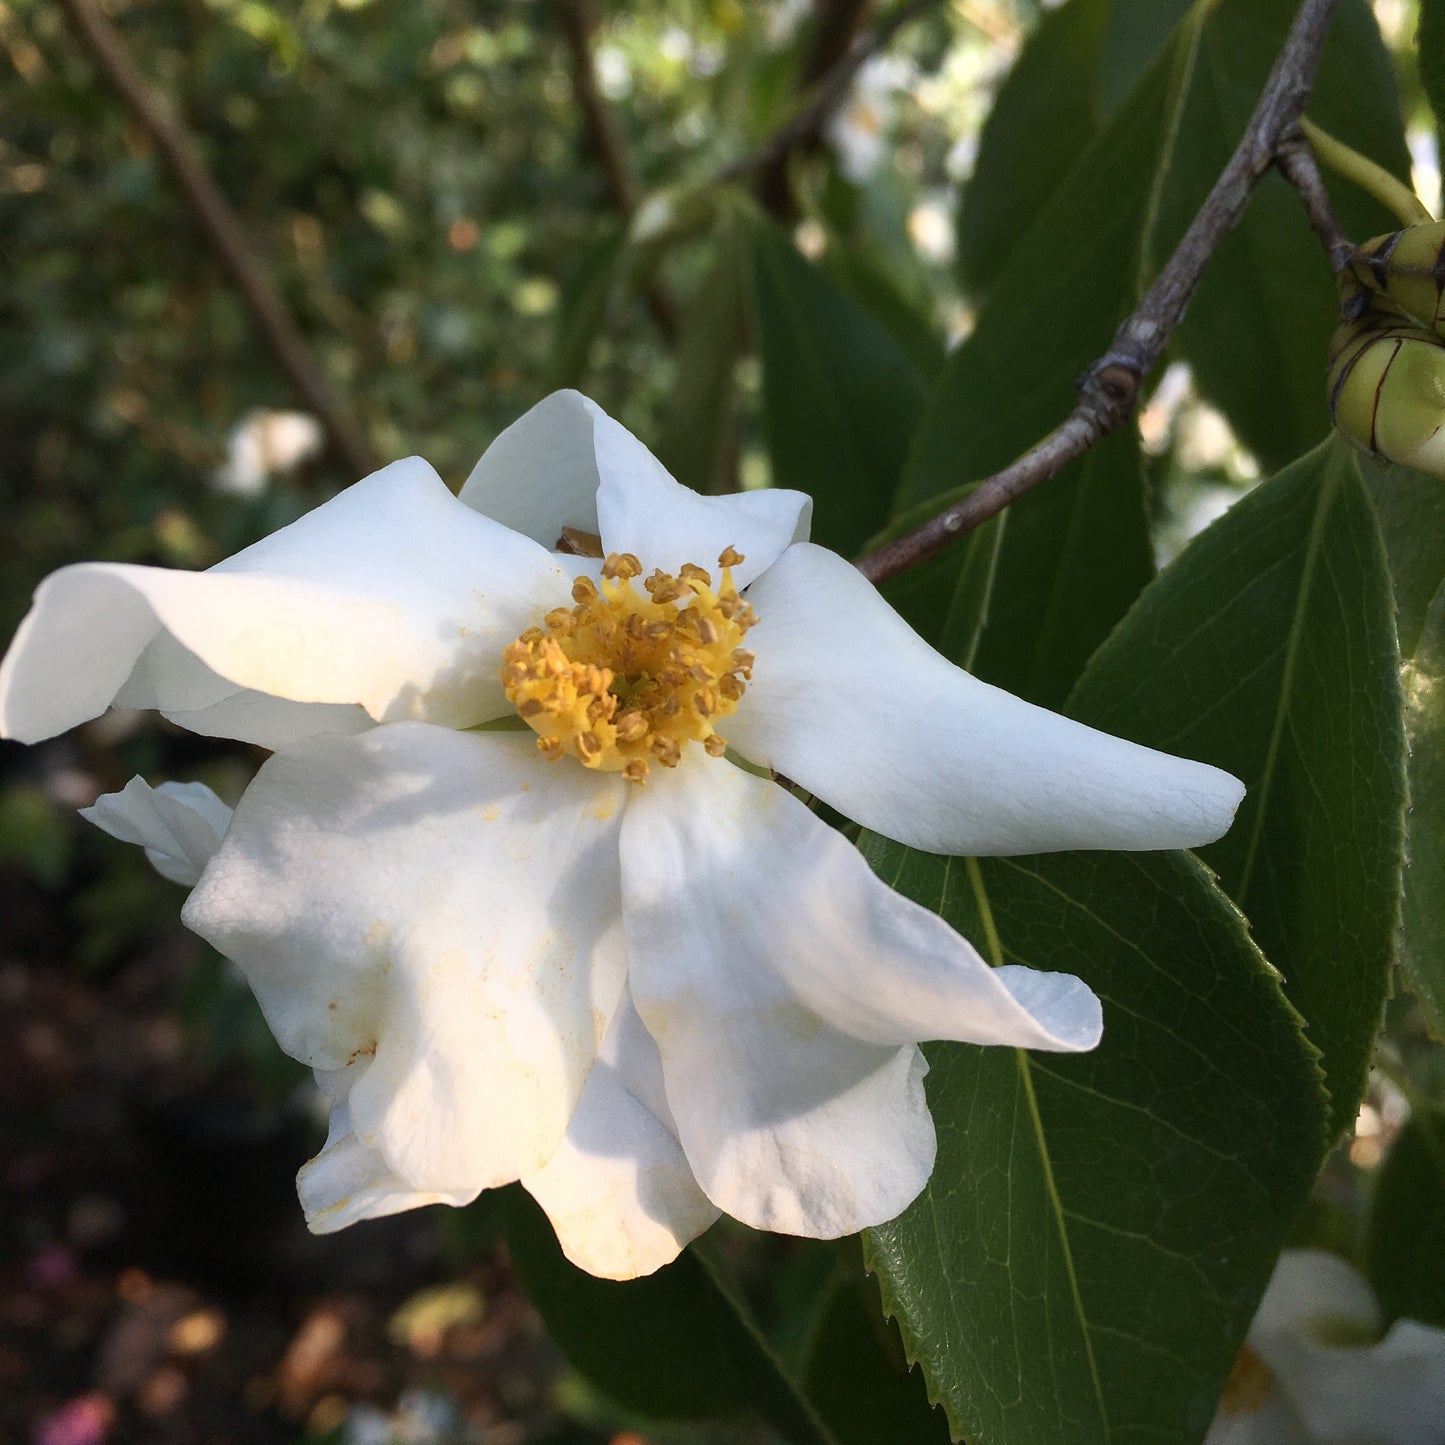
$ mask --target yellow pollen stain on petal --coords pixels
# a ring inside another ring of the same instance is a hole
[[[1226,1384],[1220,1403],[1221,1412],[1231,1416],[1252,1415],[1263,1407],[1274,1386],[1274,1378],[1268,1366],[1252,1347],[1245,1343],[1241,1348]]]
[[[730,546],[719,556],[720,579],[715,589],[710,572],[689,562],[674,577],[657,569],[636,588],[644,567],[633,554],[609,554],[598,583],[581,576],[572,584],[573,606],[555,608],[506,648],[500,675],[509,701],[538,736],[537,748],[550,763],[569,756],[590,768],[621,773],[630,781],[642,785],[653,766],[676,767],[687,744],[699,742],[710,756],[721,757],[728,746],[715,727],[734,712],[753,670],[754,656],[739,644],[758,619],[733,584],[731,569],[745,559]]]

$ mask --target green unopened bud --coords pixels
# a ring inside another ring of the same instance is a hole
[[[1445,315],[1445,221],[1407,227],[1400,231],[1372,238],[1357,248],[1347,267],[1348,277],[1370,292],[1377,308],[1382,300],[1420,327],[1441,331]]]
[[[1338,349],[1330,373],[1331,411],[1336,428],[1352,443],[1376,455],[1445,478],[1445,344],[1425,329],[1400,327],[1386,330],[1367,328]]]

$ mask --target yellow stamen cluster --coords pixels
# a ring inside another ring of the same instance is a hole
[[[652,762],[675,768],[686,743],[699,741],[711,756],[721,757],[727,746],[714,727],[736,709],[755,658],[739,644],[757,618],[735,589],[730,570],[744,559],[731,546],[720,555],[721,580],[715,591],[708,571],[689,563],[674,577],[657,570],[637,590],[632,583],[644,570],[633,554],[610,554],[604,562],[600,584],[581,576],[573,583],[574,606],[555,609],[506,648],[500,680],[519,715],[539,734],[537,747],[550,762],[571,755],[590,768],[622,772],[632,783],[644,783]]]

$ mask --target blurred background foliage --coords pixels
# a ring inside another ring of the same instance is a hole
[[[192,139],[324,371],[378,459],[420,453],[455,487],[499,430],[557,385],[577,385],[654,446],[683,480],[705,489],[798,480],[825,439],[763,372],[808,385],[807,338],[848,349],[863,392],[884,376],[896,435],[872,436],[857,508],[830,516],[831,544],[856,549],[885,521],[926,387],[970,329],[1018,226],[968,201],[982,129],[1021,49],[1051,8],[1032,0],[955,0],[930,7],[866,65],[818,144],[732,186],[717,178],[793,114],[829,45],[890,13],[863,0],[639,0],[588,11],[556,0],[107,0],[132,62]],[[391,1222],[359,1243],[299,1240],[289,1175],[316,1138],[300,1071],[276,1052],[244,985],[178,928],[178,891],[73,813],[133,774],[200,778],[234,801],[260,755],[130,717],[111,717],[33,751],[0,744],[0,996],[16,1057],[1,1072],[6,1313],[0,1326],[0,1434],[54,1444],[111,1438],[425,1440],[487,1439],[764,1440],[758,1426],[656,1428],[561,1369],[489,1246],[514,1200]],[[63,563],[97,558],[202,568],[274,530],[355,479],[281,370],[154,143],[101,77],[62,7],[51,0],[0,0],[0,632],[9,637],[40,578]],[[803,1376],[820,1337],[843,1359],[863,1319],[882,1347],[857,1363],[908,1395],[921,1441],[945,1439],[848,1256],[753,1242],[739,1229],[720,1241],[781,1351]],[[1160,561],[1259,478],[1261,467],[1178,361],[1154,381],[1138,421]],[[1380,1075],[1352,1153],[1327,1175],[1319,1233],[1357,1243],[1357,1198],[1409,1111]],[[1395,64],[1420,193],[1438,203],[1438,146],[1413,65],[1414,0],[1374,0]],[[586,28],[596,88],[620,139],[631,181],[611,181],[583,106],[569,20]],[[1094,100],[1058,93],[1056,180],[1083,148]],[[813,297],[796,335],[749,321],[747,298]],[[119,1321],[152,1316],[168,1300],[163,1349],[115,1341]],[[223,1312],[222,1335],[187,1356],[174,1330],[209,1309]],[[1392,1048],[1423,1051],[1417,1011],[1396,1001]],[[196,1192],[224,1153],[235,1199]],[[529,1293],[546,1290],[546,1258],[529,1263]],[[1395,1175],[1431,1167],[1414,1143]],[[203,1363],[224,1336],[231,1362]],[[1160,33],[1184,6],[1159,4]],[[477,1297],[434,1294],[438,1279]]]

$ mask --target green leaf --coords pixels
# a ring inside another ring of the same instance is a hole
[[[1417,41],[1418,56],[1421,82],[1435,116],[1437,127],[1445,128],[1445,0],[1420,0],[1420,13]]]
[[[825,272],[807,262],[778,228],[760,219],[753,232],[751,279],[752,315],[762,365],[764,418],[774,484],[807,492],[815,499],[813,539],[847,556],[887,519],[905,456],[922,410],[923,388],[917,371],[889,332],[838,287]]]
[[[1322,363],[1339,304],[1330,271],[1295,193],[1279,175],[1264,176],[1241,222],[1213,254],[1175,339],[1204,394],[1225,413],[1237,434],[1268,471],[1279,468],[1315,444],[1329,428]],[[1234,0],[1220,5],[1202,30],[1198,58],[1149,244],[1150,271],[1160,269],[1238,143],[1298,8],[1297,0]],[[1309,110],[1314,120],[1398,174],[1409,177],[1409,161],[1392,62],[1366,0],[1341,3],[1330,30]],[[1343,226],[1357,239],[1397,227],[1383,207],[1353,186],[1336,183],[1330,189]]]
[[[1098,84],[1100,101],[1105,113],[1110,114],[1125,101],[1139,78],[1191,9],[1193,0],[1156,0],[1148,5],[1116,3],[1111,6],[1101,60]]]
[[[831,1283],[811,1341],[806,1372],[809,1393],[843,1445],[947,1445],[951,1437],[945,1413],[929,1403],[924,1377],[909,1365],[895,1324],[884,1316],[876,1280],[864,1277],[855,1262],[852,1270]]]
[[[1249,791],[1228,834],[1199,853],[1250,920],[1256,940],[1286,979],[1286,989],[1321,1051],[1332,1099],[1331,1134],[1336,1137],[1354,1118],[1388,986],[1398,916],[1404,795],[1402,710],[1388,573],[1374,516],[1347,445],[1332,439],[1262,485],[1199,537],[1147,591],[1092,661],[1070,701],[1070,713],[1097,727],[1173,753],[1217,764],[1244,781]]]
[[[707,494],[734,489],[737,454],[734,367],[741,350],[747,238],[741,218],[729,211],[719,219],[713,262],[689,305],[678,342],[675,379],[656,452],[678,481]]]
[[[1294,0],[1222,0],[1191,6],[1123,104],[1110,115],[993,274],[972,335],[957,350],[934,388],[898,501],[903,510],[985,477],[1037,442],[1069,415],[1077,376],[1100,355],[1195,213],[1241,133],[1295,11]],[[1143,480],[1128,442],[1069,468],[1013,505],[999,549],[995,588],[1008,605],[989,598],[976,653],[979,674],[1041,703],[1055,703],[1152,573]],[[1212,262],[1178,337],[1206,390],[1266,461],[1296,455],[1326,431],[1321,359],[1336,307],[1330,275],[1294,197],[1278,178],[1269,178],[1240,229]],[[1316,109],[1353,140],[1397,166],[1405,155],[1390,65],[1363,0],[1347,0],[1318,91]],[[1111,63],[1120,74],[1155,52],[1171,10],[1114,7],[1103,43],[1120,51]],[[1070,26],[1091,37],[1097,18],[1088,0],[1074,0],[1041,25],[1035,45],[1051,50]],[[1379,215],[1368,198],[1340,197],[1353,220]],[[1043,559],[1065,556],[1074,565],[1061,577]],[[1096,52],[1081,42],[1083,70],[1097,69]]]
[[[1390,564],[1396,600],[1408,747],[1407,779],[1410,804],[1407,814],[1400,961],[1422,1005],[1432,1034],[1445,1040],[1445,878],[1445,482],[1404,467],[1384,465],[1360,453],[1355,460],[1376,504]]]
[[[985,294],[1022,234],[1098,130],[1101,119],[1097,93],[1098,69],[1113,0],[1075,0],[1044,15],[1009,73],[983,127],[975,170],[962,191],[957,221],[957,268],[962,285],[975,296]]]
[[[1366,1251],[1369,1275],[1388,1321],[1403,1317],[1445,1328],[1445,1110],[1417,1108],[1396,1139],[1375,1178]]]
[[[1175,1445],[1201,1439],[1287,1228],[1310,1184],[1322,1143],[1323,1099],[1314,1058],[1275,977],[1248,938],[1244,922],[1189,854],[1058,854],[1026,859],[954,860],[930,857],[872,837],[864,846],[880,877],[943,916],[998,962],[1076,972],[1102,997],[1104,1041],[1092,1055],[1064,1056],[951,1044],[929,1045],[928,1095],[939,1133],[939,1158],[928,1188],[897,1221],[865,1233],[865,1257],[881,1275],[885,1302],[959,1436],[1004,1445],[1081,1445],[1120,1440]]]
[[[519,1186],[505,1195],[505,1235],[519,1280],[560,1349],[583,1374],[619,1404],[657,1418],[702,1418],[754,1411],[772,1423],[795,1445],[838,1445],[800,1389],[787,1375],[702,1244],[696,1243],[672,1264],[648,1277],[623,1283],[599,1279],[572,1266],[564,1257],[544,1213]]]
[[[998,470],[1056,426],[1073,407],[1076,376],[1108,346],[1113,331],[1139,295],[1146,219],[1157,172],[1167,161],[1176,108],[1193,64],[1197,26],[1185,26],[1150,70],[1129,102],[1090,147],[1011,252],[979,313],[974,332],[954,353],[934,389],[900,494],[900,508],[913,507]],[[1043,703],[1060,701],[1087,657],[1152,575],[1144,487],[1133,436],[1121,436],[1013,504],[1001,528],[995,583],[980,630],[976,664],[979,674]],[[956,548],[949,553],[964,570],[977,571]],[[938,646],[942,629],[924,629],[924,635]]]
[[[825,267],[851,297],[888,330],[924,381],[931,381],[941,369],[947,356],[944,339],[934,317],[933,293],[910,288],[867,241],[831,237],[823,259]]]
[[[548,372],[551,387],[562,388],[576,385],[586,372],[592,347],[605,321],[609,302],[628,245],[626,229],[615,223],[584,253],[575,273],[563,294],[560,310],[561,320],[555,336]]]

